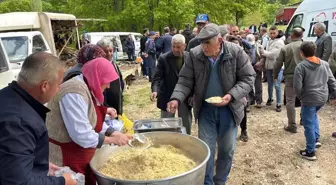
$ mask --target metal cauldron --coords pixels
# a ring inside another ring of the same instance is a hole
[[[171,132],[151,132],[149,133],[143,133],[146,137],[150,138],[154,145],[159,144],[167,144],[172,145],[183,150],[199,164],[198,166],[191,170],[177,176],[171,177],[164,179],[145,181],[140,181],[122,180],[111,178],[99,173],[98,170],[107,162],[109,157],[115,152],[129,149],[129,146],[117,147],[106,145],[101,148],[102,149],[97,150],[93,158],[90,163],[91,168],[96,175],[98,185],[203,185],[205,176],[206,164],[209,159],[210,155],[210,151],[208,146],[202,141],[195,137],[179,133]]]

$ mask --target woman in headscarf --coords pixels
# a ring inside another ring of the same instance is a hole
[[[115,108],[118,115],[122,115],[123,113],[123,94],[124,86],[123,77],[121,72],[118,66],[113,59],[113,53],[116,52],[113,48],[113,44],[111,40],[104,38],[97,42],[97,46],[99,46],[106,54],[105,58],[111,62],[115,69],[115,70],[119,76],[119,80],[116,80],[110,83],[110,88],[104,91],[104,97],[105,97],[104,101],[104,105],[107,106]]]
[[[64,82],[72,78],[73,77],[78,75],[81,74],[81,71],[84,64],[96,58],[103,57],[105,58],[106,57],[106,53],[98,46],[93,44],[89,44],[84,46],[79,50],[79,51],[77,55],[77,64],[73,67],[68,70],[64,75],[63,82]]]
[[[95,176],[89,167],[89,163],[93,156],[97,148],[100,148],[104,144],[115,144],[119,146],[126,145],[132,137],[115,131],[104,123],[105,115],[112,114],[112,109],[102,106],[104,100],[103,91],[109,87],[110,82],[117,80],[118,76],[114,69],[113,65],[109,61],[104,58],[96,58],[83,65],[82,70],[82,74],[74,77],[62,84],[60,90],[52,101],[48,105],[50,112],[47,117],[47,126],[49,135],[50,153],[50,160],[56,164],[62,166],[69,166],[73,171],[85,174],[86,185],[96,185]]]

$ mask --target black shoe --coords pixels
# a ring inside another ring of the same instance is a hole
[[[247,131],[242,131],[241,133],[240,140],[244,142],[248,142],[248,138]]]
[[[281,106],[282,105],[276,105],[276,112],[281,112],[282,111]]]
[[[273,98],[272,100],[270,99],[269,99],[266,104],[267,106],[271,106],[273,102]]]
[[[256,101],[252,101],[248,104],[251,105],[255,105],[256,103]]]
[[[286,131],[292,133],[297,133],[297,128],[293,126],[288,126],[283,129]]]
[[[300,154],[302,158],[312,161],[313,161],[317,159],[315,153],[316,152],[308,153],[307,149],[305,150],[300,150]]]
[[[320,148],[322,145],[319,139],[316,139],[315,147],[318,148]]]
[[[248,114],[251,110],[251,107],[249,106],[246,107],[246,111]]]

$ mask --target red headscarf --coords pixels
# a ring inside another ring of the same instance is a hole
[[[103,58],[97,58],[90,61],[83,65],[82,72],[82,73],[86,80],[90,89],[99,102],[99,103],[103,103],[104,102],[104,98],[103,93],[101,86],[104,85],[108,84],[113,81],[118,79],[119,77],[115,70],[113,66],[107,59]]]

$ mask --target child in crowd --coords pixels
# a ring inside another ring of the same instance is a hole
[[[310,160],[316,160],[315,149],[321,147],[319,129],[319,122],[317,114],[323,105],[327,102],[328,98],[328,92],[332,97],[332,103],[335,104],[336,92],[336,81],[327,62],[315,57],[316,45],[312,42],[306,42],[308,41],[302,43],[300,50],[301,50],[301,54],[304,59],[301,63],[298,64],[295,70],[293,83],[295,90],[296,96],[300,99],[301,103],[301,112],[303,125],[305,130],[304,132],[306,139],[306,149],[300,151],[300,155],[304,158]]]

